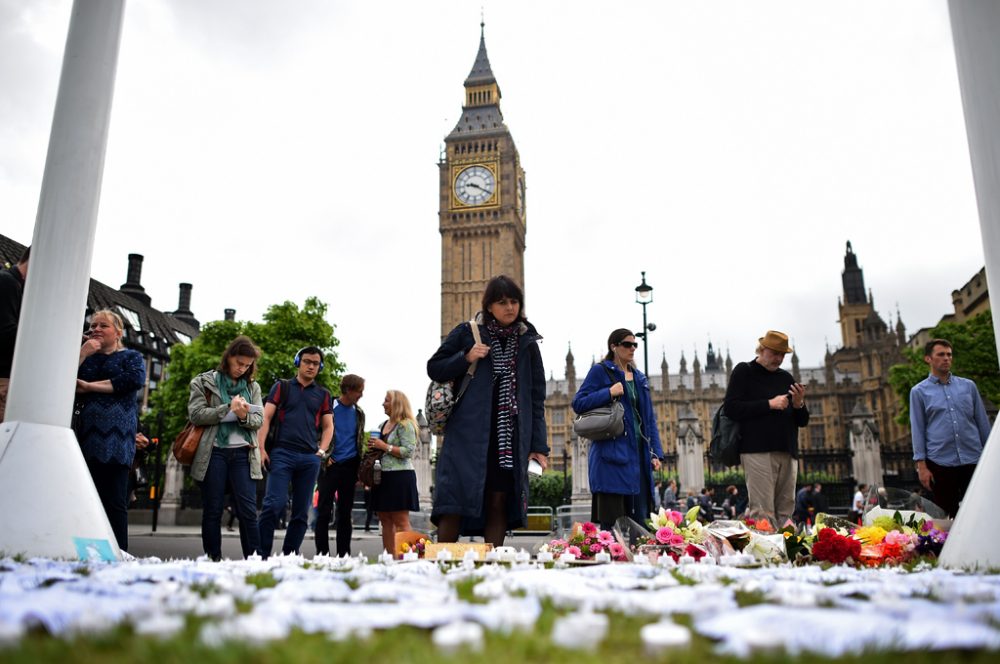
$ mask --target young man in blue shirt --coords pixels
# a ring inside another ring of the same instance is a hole
[[[956,515],[991,429],[982,399],[974,381],[956,376],[951,373],[953,355],[951,343],[943,339],[933,339],[926,344],[924,360],[931,368],[930,375],[910,390],[910,414],[913,456],[921,484],[932,493],[934,502],[952,517]]]
[[[333,435],[334,427],[330,392],[314,382],[323,365],[322,351],[314,346],[308,346],[297,353],[295,361],[298,369],[296,378],[287,382],[279,381],[271,389],[265,401],[262,425],[258,432],[258,441],[263,465],[268,466],[266,493],[259,522],[261,546],[261,554],[265,559],[271,554],[275,524],[287,501],[289,483],[292,483],[292,513],[287,527],[282,550],[285,555],[298,552],[307,530],[310,503],[322,459],[326,457]],[[279,426],[270,455],[265,450],[265,442],[271,426]],[[288,392],[285,396],[280,393],[286,385]]]
[[[334,425],[333,451],[319,477],[318,486],[317,519],[315,533],[316,554],[329,554],[329,523],[335,495],[337,508],[336,527],[336,551],[338,556],[350,556],[350,545],[352,534],[352,512],[365,429],[365,414],[357,403],[363,395],[365,384],[364,379],[354,374],[346,374],[341,381],[341,395],[335,400],[333,409]]]

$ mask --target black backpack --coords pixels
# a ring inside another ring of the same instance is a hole
[[[285,413],[284,409],[287,402],[290,380],[283,379],[278,381],[278,400],[276,413],[272,419],[265,442],[265,451],[270,454],[279,432]]]
[[[713,417],[712,426],[712,435],[709,454],[714,461],[728,467],[735,466],[740,463],[740,426],[738,422],[725,415],[723,411],[723,406],[720,406]]]

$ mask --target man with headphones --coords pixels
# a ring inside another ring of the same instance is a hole
[[[331,393],[316,383],[315,379],[324,366],[322,350],[314,346],[308,346],[298,351],[293,361],[298,371],[294,380],[276,382],[265,399],[263,423],[257,434],[263,465],[268,466],[266,493],[259,522],[262,555],[265,559],[271,554],[275,524],[287,501],[289,482],[292,486],[292,510],[282,548],[283,554],[298,553],[308,527],[308,517],[313,491],[322,461],[328,455],[334,431]],[[277,427],[270,456],[265,450],[265,443],[271,426]],[[280,392],[287,388],[285,395]]]

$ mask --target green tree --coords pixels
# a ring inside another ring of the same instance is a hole
[[[954,356],[952,370],[955,374],[975,381],[982,396],[995,404],[1000,404],[1000,373],[991,312],[987,310],[962,323],[944,322],[930,330],[930,337],[947,339],[953,346]],[[912,387],[927,377],[930,368],[924,361],[924,348],[916,349],[904,349],[903,354],[908,361],[890,368],[889,381],[902,402],[902,409],[897,421],[904,425],[909,423],[909,394]]]
[[[334,335],[334,326],[326,321],[327,305],[315,297],[309,297],[301,308],[289,301],[269,307],[262,322],[213,321],[203,326],[199,335],[189,344],[172,346],[166,376],[151,397],[151,410],[143,419],[158,433],[154,425],[161,412],[163,417],[163,441],[172,441],[186,422],[190,380],[203,371],[216,368],[227,344],[239,334],[246,334],[261,348],[262,356],[258,364],[257,380],[265,395],[276,380],[293,377],[295,373],[293,359],[298,350],[309,345],[314,345],[324,350],[324,366],[316,381],[336,394],[339,390],[340,378],[344,368],[334,351],[339,342]]]
[[[530,501],[532,506],[549,506],[554,510],[565,503],[564,475],[560,472],[547,472],[538,476],[529,474],[529,481]],[[567,474],[566,479],[566,489],[573,485],[571,475]]]

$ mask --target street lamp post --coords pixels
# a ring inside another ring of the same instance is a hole
[[[643,313],[643,322],[642,331],[634,335],[643,340],[644,360],[644,373],[649,377],[648,358],[648,332],[656,330],[656,323],[647,323],[647,313],[646,308],[653,300],[653,287],[647,284],[645,278],[645,271],[641,271],[642,280],[640,285],[635,288],[636,296],[636,302],[642,305]]]

